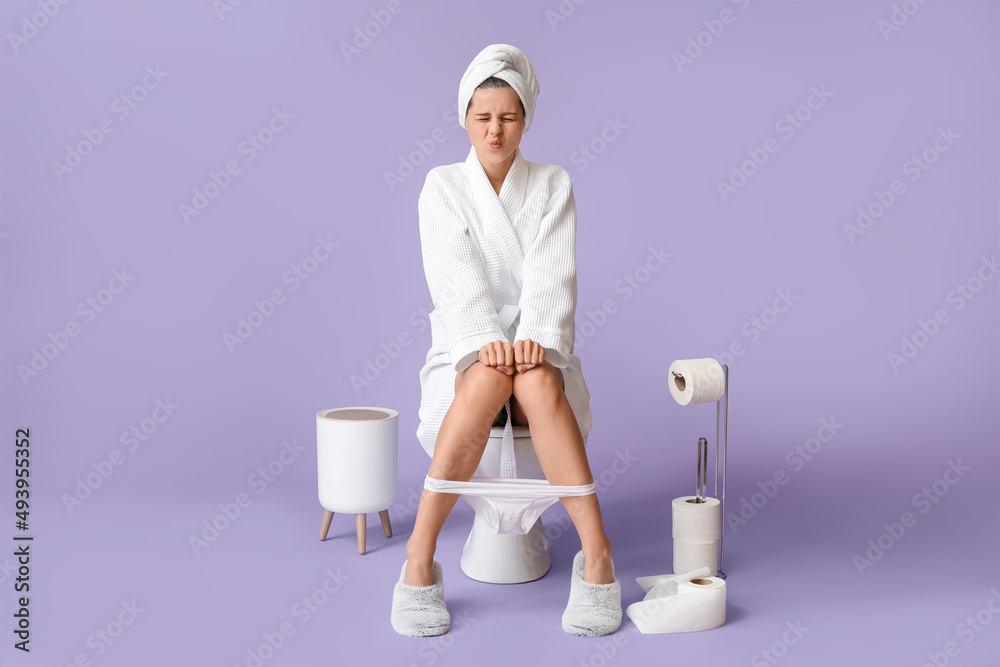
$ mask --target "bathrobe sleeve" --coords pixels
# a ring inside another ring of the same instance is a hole
[[[522,267],[522,289],[519,302],[520,318],[514,341],[530,339],[546,347],[546,360],[559,368],[566,367],[573,350],[577,289],[575,253],[576,223],[576,211],[571,179],[564,169],[559,168],[554,176],[552,191],[543,215],[537,236],[526,250]]]
[[[423,264],[428,287],[446,337],[450,362],[456,372],[460,372],[476,361],[481,346],[498,340],[507,341],[491,296],[491,291],[480,252],[472,238],[467,224],[455,205],[455,196],[450,195],[441,177],[430,170],[418,200],[418,212]]]

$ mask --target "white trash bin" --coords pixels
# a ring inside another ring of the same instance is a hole
[[[395,501],[397,493],[398,427],[398,411],[377,407],[347,407],[323,410],[317,413],[318,498],[325,511],[319,540],[325,540],[335,512],[355,514],[359,554],[365,554],[366,513],[378,512],[386,536],[391,537],[388,509]]]

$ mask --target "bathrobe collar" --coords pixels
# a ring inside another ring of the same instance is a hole
[[[512,165],[506,175],[499,194],[494,190],[488,176],[479,161],[475,147],[473,145],[465,162],[465,171],[480,213],[485,236],[495,243],[500,248],[519,287],[522,283],[522,272],[523,252],[514,230],[513,222],[523,207],[528,175],[527,165],[518,146]]]

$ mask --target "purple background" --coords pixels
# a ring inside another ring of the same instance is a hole
[[[992,275],[960,309],[952,291],[998,254],[1000,6],[993,2],[685,2],[408,2],[386,15],[390,2],[283,3],[248,0],[220,17],[209,0],[165,3],[72,2],[15,49],[8,36],[2,59],[2,330],[2,535],[0,587],[4,665],[69,665],[81,654],[94,665],[238,665],[285,621],[296,630],[264,665],[345,664],[774,664],[758,652],[773,649],[783,665],[923,665],[931,654],[966,667],[996,664],[1000,641],[997,553],[999,279]],[[566,635],[559,626],[579,537],[559,528],[561,504],[545,513],[554,549],[553,570],[535,583],[498,587],[469,580],[458,567],[473,510],[459,502],[438,543],[453,631],[434,640],[399,636],[389,626],[390,601],[414,518],[408,506],[430,463],[416,440],[419,371],[430,343],[415,203],[428,168],[465,159],[470,143],[454,112],[460,77],[476,52],[494,42],[514,43],[531,58],[542,87],[532,127],[520,145],[526,160],[564,165],[574,182],[578,216],[577,348],[592,395],[594,425],[588,448],[626,605],[643,598],[634,577],[671,571],[670,499],[693,491],[694,443],[714,430],[712,406],[679,407],[668,395],[665,371],[673,359],[712,356],[731,362],[729,514],[782,470],[788,481],[743,525],[726,528],[728,623],[716,631],[643,637],[627,617],[616,635],[592,641]],[[353,405],[390,407],[400,411],[399,493],[389,540],[370,514],[367,555],[357,554],[353,519],[337,515],[326,542],[320,542],[314,416],[321,409]],[[31,428],[32,652],[13,650],[14,430]],[[195,554],[188,540],[242,492],[253,501],[209,547]],[[716,185],[771,136],[780,148],[724,202]],[[231,159],[242,171],[188,223],[178,209]],[[276,288],[286,300],[232,352],[223,336]],[[844,229],[897,178],[906,189],[852,244]],[[61,181],[52,167],[106,117],[115,128]],[[681,72],[672,58],[727,8],[735,19]],[[125,461],[81,504],[67,509],[63,499],[117,449]],[[340,246],[297,290],[282,275],[313,252],[319,236]],[[949,127],[959,136],[915,182],[903,165]],[[132,452],[119,439],[167,398],[178,407]],[[268,124],[275,107],[295,116],[251,162],[239,144]],[[19,370],[71,321],[80,329],[38,374],[23,380]],[[941,308],[948,321],[897,369],[888,359]],[[158,66],[165,76],[124,120],[112,104]],[[305,623],[293,606],[322,586],[329,569],[347,578]],[[832,93],[789,138],[774,125],[808,101],[813,85]],[[122,267],[133,279],[90,322],[77,305],[98,296]],[[262,490],[250,477],[293,441],[303,452]],[[434,133],[445,139],[395,188],[385,178]],[[645,263],[651,245],[672,256],[627,298],[621,281]],[[341,51],[373,12],[392,18],[350,61]],[[407,342],[368,386],[351,384],[401,333]],[[110,646],[95,639],[132,600],[143,610]],[[811,460],[792,464],[825,418],[842,426]],[[5,2],[0,27],[17,34],[39,3]],[[914,496],[943,478],[950,461],[970,468],[929,502]],[[798,298],[763,331],[750,318],[768,317],[778,289]],[[917,11],[885,39],[878,26],[904,4]],[[881,538],[891,548],[862,572],[855,563]],[[916,519],[897,540],[885,532],[906,511]],[[626,451],[637,460],[620,475],[610,465]],[[609,144],[599,142],[609,120],[624,126]],[[786,622],[809,629],[791,645]],[[609,298],[617,309],[603,320],[595,314]],[[737,341],[743,354],[721,357]]]

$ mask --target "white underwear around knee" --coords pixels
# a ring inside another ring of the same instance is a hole
[[[468,481],[441,480],[427,475],[425,481],[424,488],[434,492],[459,494],[476,512],[479,517],[496,533],[527,534],[538,518],[546,509],[563,497],[596,494],[596,483],[573,486],[552,486],[547,480],[535,479],[517,479],[486,477],[474,477]]]

